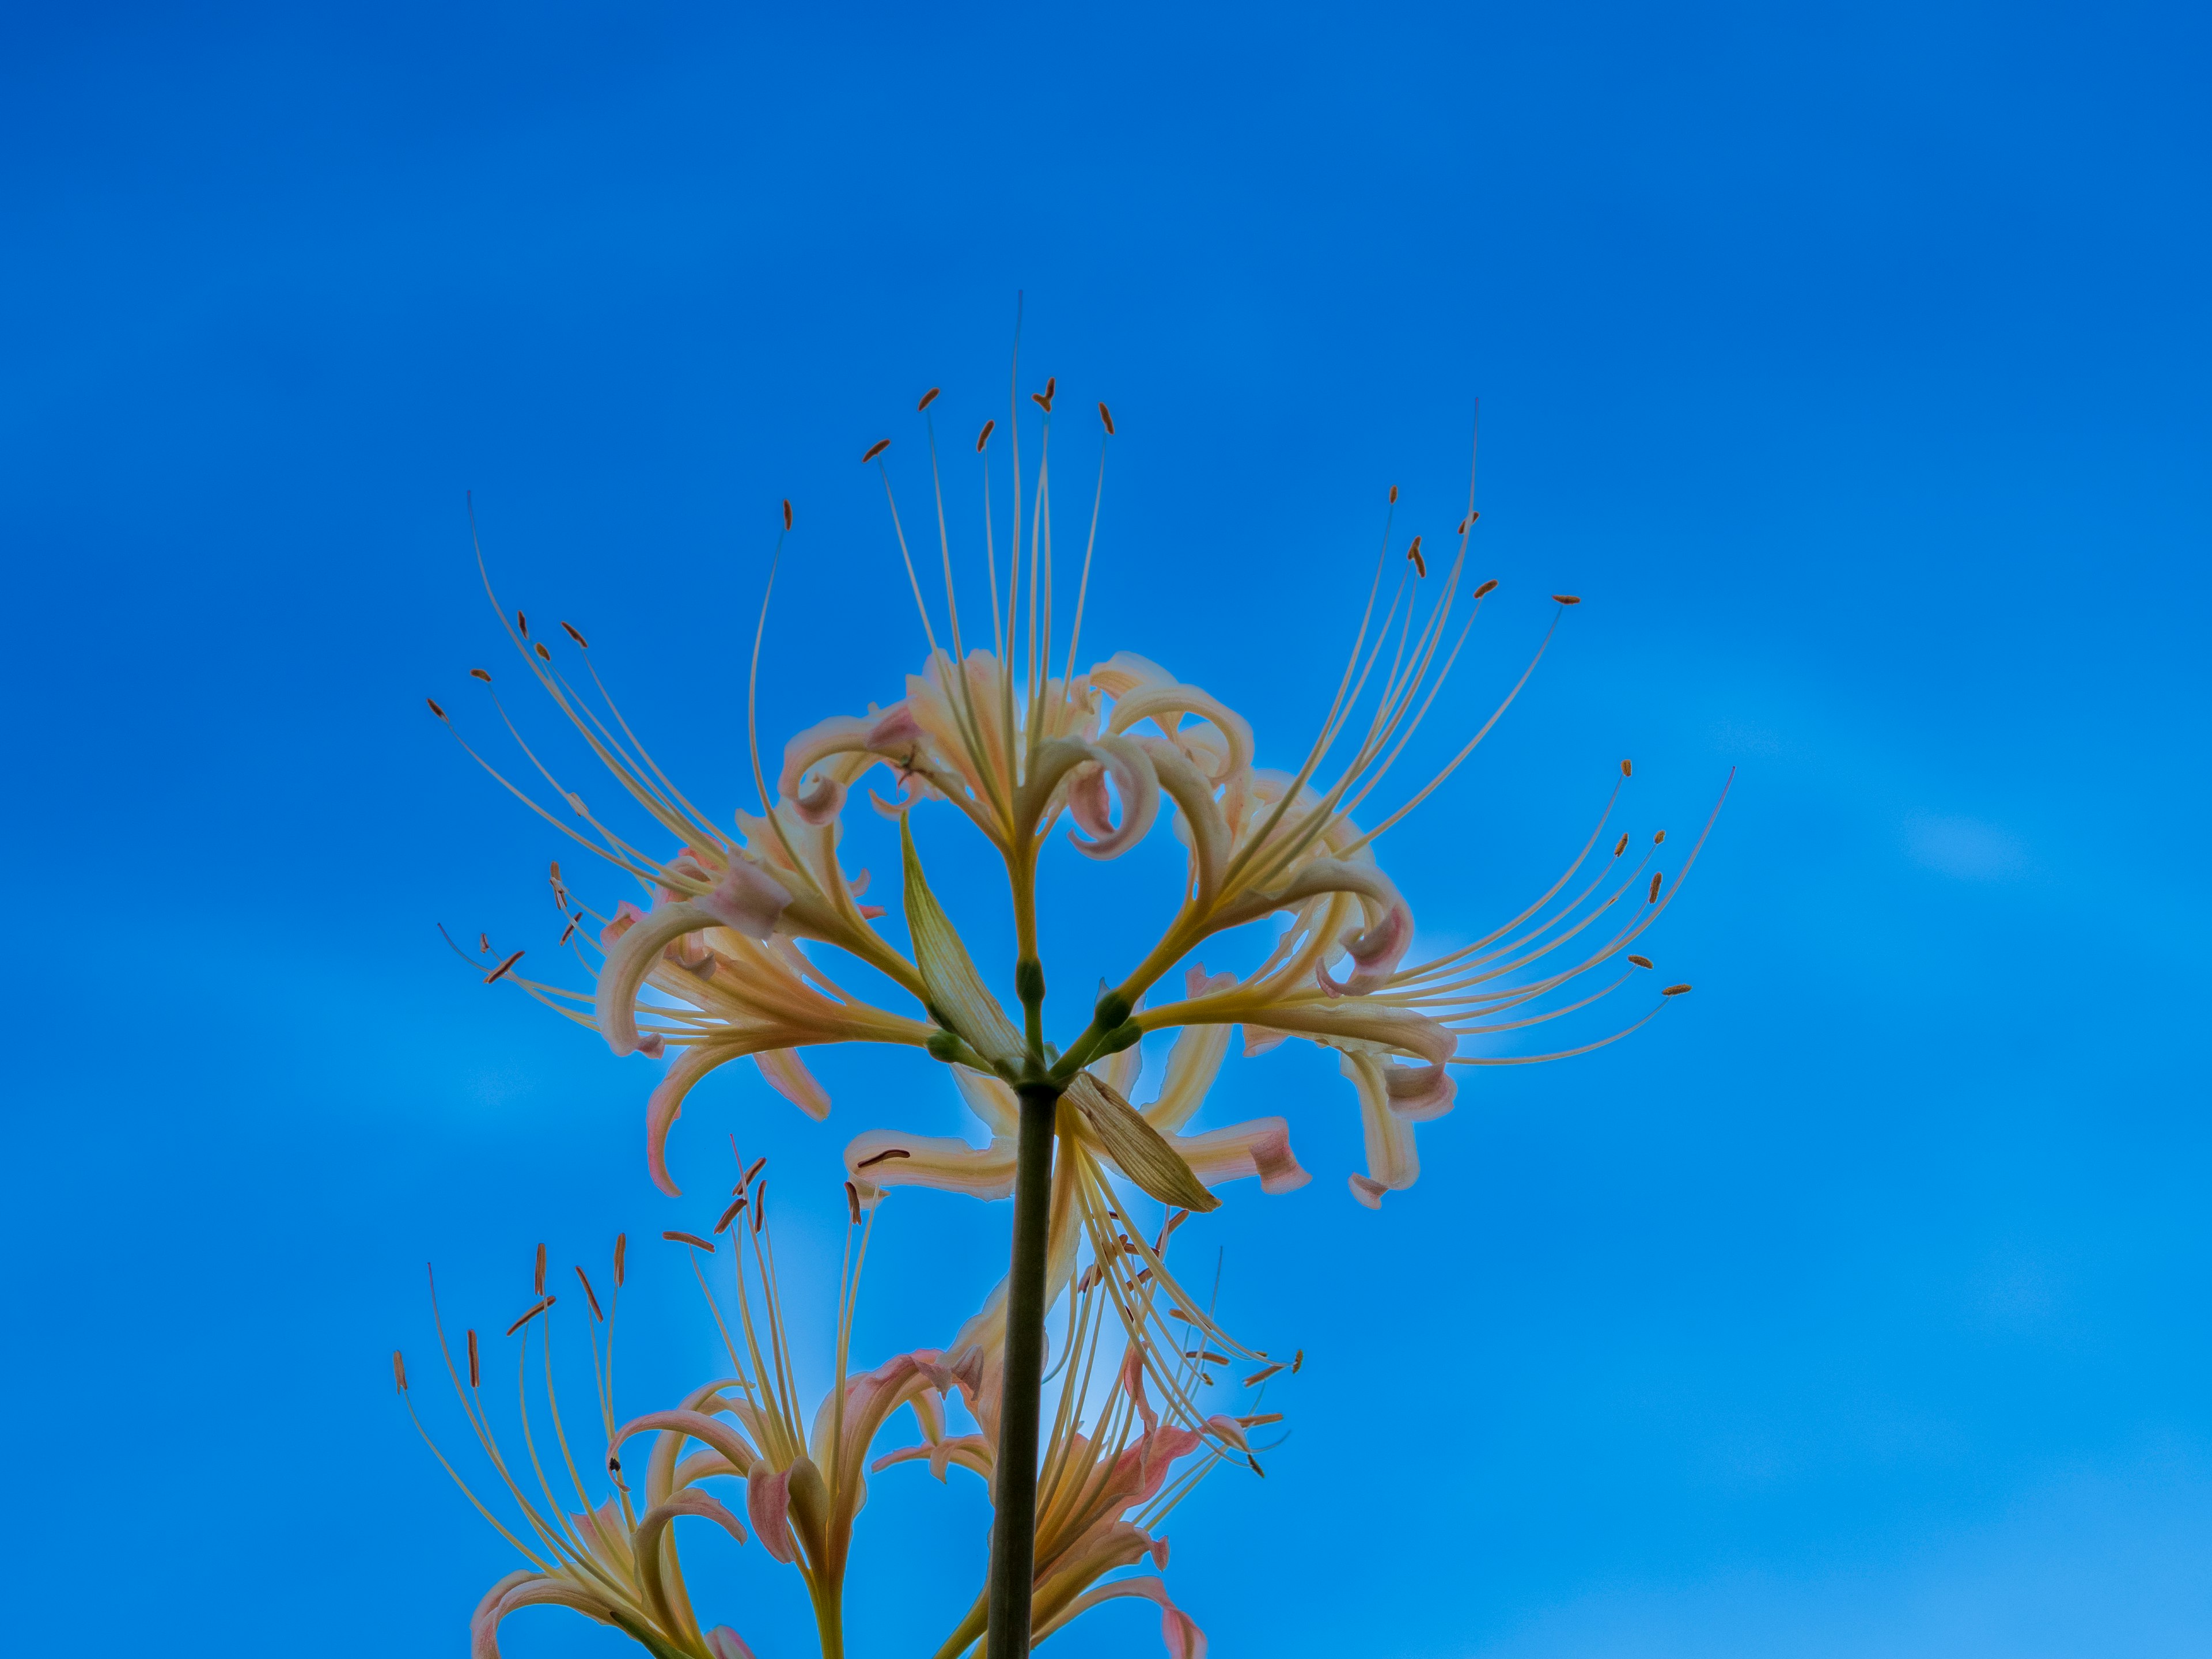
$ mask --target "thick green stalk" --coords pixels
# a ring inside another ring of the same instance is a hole
[[[994,1464],[996,1509],[988,1596],[987,1650],[990,1659],[1021,1659],[1029,1653],[1034,1566],[1041,1384],[1043,1362],[1052,1156],[1060,1085],[1041,1082],[1021,1084],[1013,1222],[998,1445]]]

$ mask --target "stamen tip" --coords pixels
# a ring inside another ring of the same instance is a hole
[[[878,441],[867,449],[861,459],[864,465],[873,460],[890,447],[890,440],[886,439]]]

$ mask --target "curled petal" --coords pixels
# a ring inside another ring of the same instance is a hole
[[[1107,1600],[1125,1596],[1142,1597],[1155,1601],[1162,1609],[1161,1635],[1167,1659],[1206,1659],[1208,1641],[1195,1622],[1169,1599],[1162,1579],[1150,1575],[1116,1581],[1091,1590],[1072,1602],[1057,1623],[1061,1625]]]
[[[909,757],[926,743],[927,735],[907,702],[902,701],[891,705],[877,717],[867,732],[864,747],[872,752],[899,757]]]
[[[1103,759],[1103,768],[1077,773],[1069,787],[1068,805],[1078,825],[1093,839],[1086,842],[1070,832],[1070,842],[1086,856],[1101,860],[1115,857],[1144,838],[1156,817],[1160,793],[1158,778],[1149,757],[1133,741],[1109,736],[1091,746]],[[1121,796],[1123,819],[1118,828],[1113,824],[1105,783],[1109,773]]]
[[[1152,763],[1159,786],[1176,803],[1181,811],[1192,848],[1194,898],[1202,906],[1210,906],[1218,888],[1229,848],[1229,830],[1213,792],[1215,787],[1175,745],[1162,739],[1142,738],[1135,741]]]
[[[779,794],[803,800],[801,781],[810,767],[833,756],[868,750],[868,736],[878,717],[861,718],[840,716],[826,720],[794,736],[786,745],[783,765],[777,786]]]
[[[1208,1186],[1257,1175],[1263,1192],[1271,1195],[1297,1189],[1311,1180],[1291,1149],[1285,1119],[1270,1116],[1172,1140],[1171,1144],[1190,1165],[1198,1179]]]
[[[1446,1115],[1452,1108],[1455,1097],[1455,1083],[1442,1063],[1416,1066],[1389,1066],[1383,1069],[1389,1108],[1395,1115],[1410,1121],[1426,1121]]]
[[[1197,687],[1177,683],[1165,669],[1134,653],[1124,652],[1091,669],[1091,682],[1115,699],[1109,731],[1117,734],[1144,720],[1152,720],[1181,745],[1189,739],[1176,729],[1181,715],[1190,713],[1210,723],[1220,734],[1225,751],[1220,766],[1210,774],[1216,783],[1249,768],[1255,750],[1250,725],[1224,704]]]
[[[805,1066],[796,1050],[781,1048],[759,1052],[753,1056],[757,1066],[769,1085],[813,1119],[819,1121],[827,1116],[831,1103],[826,1092]]]
[[[605,1601],[570,1581],[525,1571],[501,1578],[483,1598],[471,1620],[471,1659],[501,1659],[496,1634],[497,1625],[508,1613],[527,1605],[567,1606],[602,1623],[612,1623],[611,1610]]]
[[[818,826],[830,823],[842,810],[847,793],[844,783],[827,775],[817,776],[813,783],[792,798],[793,806],[800,818],[809,824]]]
[[[714,1659],[756,1659],[753,1652],[735,1631],[727,1626],[716,1626],[706,1634],[706,1644]]]
[[[1391,1109],[1385,1066],[1372,1054],[1346,1052],[1340,1054],[1340,1070],[1353,1083],[1359,1102],[1368,1172],[1364,1183],[1354,1177],[1354,1194],[1370,1207],[1378,1207],[1382,1190],[1401,1190],[1413,1184],[1419,1172],[1413,1129],[1402,1115]]]
[[[1384,905],[1382,916],[1364,932],[1347,933],[1340,941],[1352,957],[1356,969],[1341,985],[1330,976],[1325,964],[1317,967],[1316,976],[1322,988],[1331,995],[1361,994],[1382,988],[1395,972],[1411,943],[1413,921],[1404,900],[1395,896]]]
[[[599,972],[595,990],[595,1022],[617,1055],[630,1054],[641,1047],[635,1023],[636,994],[664,948],[686,933],[726,924],[720,916],[696,900],[662,904],[641,916],[633,907],[623,906],[600,936],[608,953]]]
[[[670,1196],[681,1196],[681,1191],[671,1176],[665,1161],[666,1139],[690,1091],[710,1070],[744,1053],[742,1044],[701,1044],[683,1048],[649,1097],[647,1115],[648,1168],[655,1185]]]

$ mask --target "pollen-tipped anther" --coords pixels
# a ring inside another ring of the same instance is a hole
[[[995,428],[995,419],[986,421],[980,432],[975,443],[975,450],[980,453],[983,451]]]
[[[867,449],[861,459],[864,465],[873,460],[890,446],[890,439],[879,440]]]
[[[1497,579],[1488,579],[1474,590],[1472,598],[1480,599],[1496,589],[1498,585]]]
[[[1551,596],[1555,601],[1564,606],[1572,606],[1581,603],[1580,596],[1577,595],[1556,593]]]
[[[926,410],[929,405],[939,394],[940,388],[933,386],[921,397],[917,404],[917,413]]]
[[[579,630],[567,622],[563,621],[559,624],[580,649],[588,649],[587,642]],[[788,511],[788,504],[787,503],[787,515]]]
[[[678,1231],[664,1231],[662,1236],[665,1240],[675,1242],[714,1253],[717,1247],[708,1240],[688,1232]]]
[[[1669,998],[1689,993],[1692,988],[1690,983],[1683,982],[1662,989],[1661,995]]]

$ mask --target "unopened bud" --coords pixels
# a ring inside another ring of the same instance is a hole
[[[1133,1011],[1127,1000],[1117,993],[1109,990],[1101,994],[1094,1006],[1094,1021],[1101,1027],[1110,1030],[1127,1022]]]
[[[1042,1004],[1046,995],[1045,978],[1041,962],[1034,957],[1024,957],[1017,964],[1015,982],[1018,997],[1024,1006]]]

